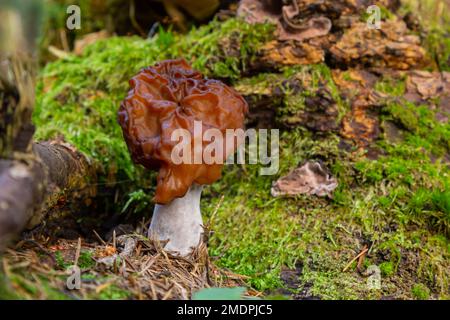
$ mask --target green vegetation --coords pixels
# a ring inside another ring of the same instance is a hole
[[[276,109],[277,117],[277,121],[289,125],[296,124],[299,120],[299,115],[304,112],[307,112],[305,102],[308,97],[312,98],[318,96],[319,92],[326,95],[336,103],[338,115],[334,122],[338,123],[349,109],[346,103],[342,98],[336,85],[332,77],[330,68],[325,64],[321,64],[286,67],[282,68],[279,73],[261,73],[249,78],[243,78],[233,84],[240,91],[244,93],[248,92],[252,94],[251,98],[257,100],[259,95],[271,95],[271,105]]]
[[[412,293],[415,298],[416,299],[421,300],[425,300],[429,299],[430,293],[429,289],[424,285],[422,284],[416,284],[412,289]]]
[[[0,272],[0,300],[14,300],[21,299],[20,295],[12,290],[3,272]]]
[[[8,279],[0,272],[0,299],[29,299],[31,298],[57,300],[66,300],[70,298],[51,282],[53,279],[53,275],[36,275],[32,277],[22,270],[14,272]],[[54,279],[58,278],[56,275]]]
[[[392,276],[395,272],[395,268],[393,263],[389,261],[385,262],[382,262],[379,266],[381,272],[383,276]]]
[[[393,102],[387,106],[389,112],[395,120],[396,120],[406,129],[410,131],[414,131],[418,130],[419,121],[415,109],[416,109],[414,105],[410,103],[405,103],[401,104]]]
[[[55,259],[58,267],[63,270],[67,269],[71,264],[65,261],[65,260],[61,252],[60,251],[56,251],[55,254]]]
[[[92,252],[90,251],[81,251],[80,254],[78,262],[78,266],[82,269],[90,268],[94,266],[95,265],[95,261],[92,257]]]
[[[392,77],[386,76],[388,77],[383,77],[382,80],[378,81],[375,85],[375,90],[393,96],[398,97],[403,95],[405,91],[406,85],[405,79],[404,78],[400,79],[393,79]]]
[[[92,267],[95,265],[95,261],[92,256],[92,251],[82,250],[79,257],[77,266],[78,265],[81,269],[87,269]],[[57,264],[60,269],[64,270],[73,265],[73,261],[71,262],[66,261],[61,252],[62,251],[56,251],[55,254],[55,259]]]
[[[343,268],[361,246],[361,241],[370,241],[373,245],[372,254],[367,258],[370,264],[381,264],[381,270],[385,276],[397,277],[396,281],[402,281],[402,276],[395,273],[397,269],[409,266],[417,270],[418,278],[429,272],[442,275],[436,281],[436,287],[441,294],[446,294],[438,288],[446,288],[448,273],[444,272],[448,262],[448,239],[444,236],[438,244],[435,240],[435,234],[448,234],[448,215],[433,203],[433,197],[437,203],[448,201],[439,190],[449,179],[448,168],[433,165],[429,159],[411,146],[404,146],[399,150],[395,147],[388,147],[389,155],[376,161],[361,159],[356,161],[339,153],[334,137],[313,141],[308,134],[299,130],[282,135],[280,176],[305,159],[323,158],[324,153],[340,185],[333,200],[300,196],[295,199],[273,199],[270,195],[270,188],[274,177],[258,176],[257,168],[246,167],[246,172],[236,167],[226,169],[223,179],[208,188],[211,199],[206,196],[203,203],[208,205],[205,211],[211,213],[222,193],[226,197],[214,219],[213,228],[215,232],[210,245],[212,255],[220,256],[219,263],[237,272],[251,276],[250,283],[258,289],[270,289],[282,285],[279,276],[282,266],[293,268],[299,260],[305,264],[300,283],[313,282],[312,292],[324,298],[354,298],[368,295],[365,280],[352,273],[342,273]],[[420,185],[427,190],[428,200],[414,203],[415,191]],[[422,257],[415,261],[403,261],[409,254]],[[405,277],[404,282],[412,281]],[[391,279],[384,279],[389,284]]]
[[[122,289],[115,285],[109,285],[99,293],[98,299],[103,300],[121,300],[126,299],[129,297],[130,293],[123,289]]]
[[[380,17],[382,21],[384,21],[396,19],[396,15],[389,10],[389,9],[384,6],[383,6],[378,3],[377,4],[377,5],[380,9]],[[364,22],[368,21],[369,17],[371,17],[373,13],[374,12],[369,13],[366,11],[361,12],[360,21]]]

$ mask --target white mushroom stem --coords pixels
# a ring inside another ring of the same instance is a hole
[[[194,183],[190,188],[184,197],[172,200],[169,204],[163,205],[156,204],[154,210],[149,230],[148,231],[148,238],[161,241],[168,241],[164,248],[165,250],[174,252],[184,256],[188,255],[192,250],[200,244],[203,231],[203,223],[200,208],[200,200],[203,187]]]

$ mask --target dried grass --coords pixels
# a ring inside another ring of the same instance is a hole
[[[160,300],[175,299],[190,299],[193,292],[205,288],[244,285],[244,277],[218,268],[211,261],[208,255],[206,244],[203,244],[188,257],[180,257],[162,249],[161,244],[149,240],[139,235],[134,234],[118,237],[115,243],[91,243],[75,240],[65,240],[61,239],[52,245],[43,239],[39,240],[28,240],[19,242],[14,249],[7,250],[3,257],[3,271],[8,286],[20,297],[31,299],[57,299],[61,298],[84,299],[156,299]],[[80,267],[82,275],[81,288],[77,290],[69,290],[65,284],[70,274],[67,270],[68,266],[77,262]],[[79,252],[88,254],[93,264],[87,267],[80,264]],[[257,295],[256,291],[248,294]]]

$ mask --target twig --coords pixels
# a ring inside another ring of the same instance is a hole
[[[48,48],[48,51],[56,57],[60,59],[62,59],[67,58],[70,54],[65,51],[59,49],[52,45],[51,44]]]
[[[74,266],[77,266],[81,250],[81,237],[79,237],[78,240],[77,248],[75,257]]]
[[[66,52],[70,52],[69,43],[68,45],[67,35],[65,29],[60,29],[60,36],[63,49]]]
[[[222,204],[224,199],[224,195],[222,195],[213,212],[213,213],[210,218],[209,221],[208,225],[209,227],[212,226],[213,222],[214,219],[217,214],[218,211]]]
[[[43,253],[50,257],[55,264],[56,264],[56,258],[55,258],[53,253],[52,253],[41,245],[40,243],[32,239],[23,239],[15,246],[15,250],[17,250],[23,247],[24,244],[27,243],[31,244],[35,246]]]
[[[101,243],[106,246],[107,244],[94,229],[93,232],[98,239],[98,241],[99,239]]]
[[[368,249],[358,258],[357,269],[358,273],[361,275],[363,274],[361,270],[361,267],[363,263],[365,256],[366,256],[369,249],[366,244],[365,246],[364,244],[363,251],[366,249]]]
[[[129,17],[131,22],[133,26],[141,35],[142,36],[146,36],[146,34],[145,32],[139,24],[136,19],[135,14],[135,1],[133,0],[130,2],[129,13]]]
[[[349,267],[350,269],[350,267],[353,263],[354,262],[360,257],[365,254],[368,250],[367,246],[365,246],[363,250],[355,257],[346,265],[342,272],[346,272]]]

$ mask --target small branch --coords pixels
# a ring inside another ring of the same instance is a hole
[[[77,266],[81,251],[81,239],[79,236],[78,240],[76,252],[74,262],[74,266]]]
[[[62,59],[67,58],[70,54],[67,52],[63,50],[59,49],[54,46],[50,45],[48,48],[48,50],[51,54],[60,59]]]
[[[346,272],[357,259],[366,254],[368,250],[367,246],[365,246],[363,250],[355,257],[346,265],[342,272]]]

